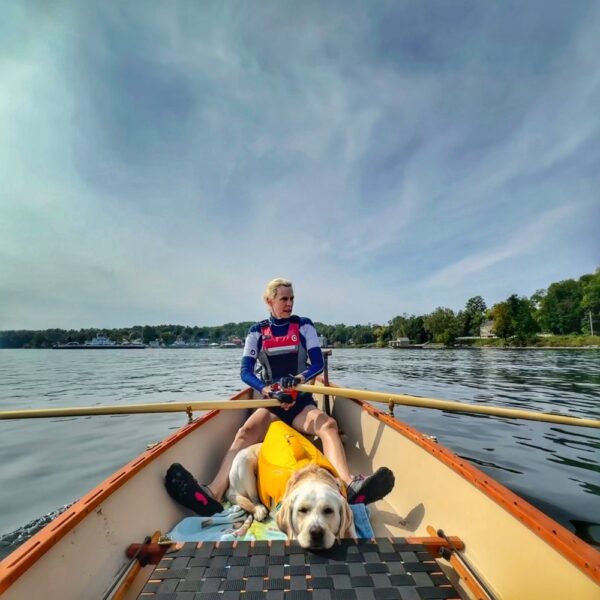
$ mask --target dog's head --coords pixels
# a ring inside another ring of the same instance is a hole
[[[342,483],[326,470],[316,465],[312,464],[294,473],[288,482],[282,504],[276,518],[278,527],[291,539],[297,539],[302,548],[319,549],[330,549],[338,538],[356,537],[354,526],[353,514],[346,500],[341,493]]]

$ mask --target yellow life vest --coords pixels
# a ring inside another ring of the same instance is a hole
[[[283,498],[288,480],[294,472],[312,463],[319,465],[338,477],[337,471],[322,453],[305,437],[282,421],[275,421],[270,426],[268,430],[258,456],[257,483],[258,492],[261,502],[270,510],[276,507]]]

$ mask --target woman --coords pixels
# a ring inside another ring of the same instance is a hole
[[[224,509],[220,502],[227,490],[231,465],[236,454],[244,448],[262,441],[271,422],[280,419],[301,433],[318,436],[322,442],[323,452],[347,487],[347,496],[350,503],[370,503],[381,499],[394,488],[394,475],[388,468],[382,467],[369,477],[350,473],[336,421],[318,408],[311,394],[300,393],[295,401],[287,401],[290,397],[281,398],[281,407],[259,408],[248,419],[239,431],[224,458],[216,476],[208,485],[201,485],[177,462],[169,468],[165,481],[168,493],[177,501],[201,515],[208,516]],[[294,296],[292,282],[279,278],[268,283],[264,296],[271,317],[252,326],[246,338],[241,368],[242,380],[267,398],[273,397],[273,387],[276,383],[282,388],[291,388],[298,384],[313,379],[323,370],[323,360],[316,330],[310,319],[293,315]],[[260,376],[254,374],[257,360],[261,366]]]

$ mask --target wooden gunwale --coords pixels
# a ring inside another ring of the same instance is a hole
[[[0,595],[7,589],[41,557],[63,538],[81,521],[107,498],[155,459],[188,435],[218,415],[220,411],[214,410],[188,424],[183,426],[131,461],[114,473],[76,502],[68,509],[6,557],[0,564]],[[243,390],[229,400],[233,401],[246,398],[249,390]]]
[[[516,518],[594,581],[600,584],[600,553],[538,509],[480,470],[445,447],[437,444],[416,429],[385,413],[366,401],[358,399],[343,397],[344,401],[356,402],[367,413],[404,436],[435,457],[473,485]],[[340,387],[334,385],[330,383],[330,387]]]

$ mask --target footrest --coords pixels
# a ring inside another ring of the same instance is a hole
[[[319,600],[397,600],[460,599],[459,595],[431,556],[427,545],[403,538],[378,538],[371,540],[344,540],[327,551],[314,552],[303,549],[295,542],[276,541],[187,543],[177,550],[166,555],[156,567],[139,596],[139,600]]]

